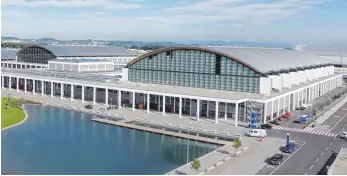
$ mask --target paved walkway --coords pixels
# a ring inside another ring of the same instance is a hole
[[[342,152],[341,157],[336,159],[340,159],[339,160],[333,169],[334,169],[332,174],[335,175],[347,175],[347,148],[345,148],[340,152]]]

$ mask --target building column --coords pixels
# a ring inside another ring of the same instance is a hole
[[[224,111],[225,114],[224,119],[227,120],[227,102],[225,102],[225,113]]]
[[[51,92],[50,90],[51,94],[51,98],[53,98],[54,87],[53,86],[53,82],[51,82]],[[25,81],[25,88],[26,86],[26,79]],[[26,91],[26,88],[25,89]]]
[[[200,101],[201,100],[197,99],[197,108],[196,117],[196,121],[199,121],[200,115]]]
[[[175,114],[176,112],[176,107],[175,109],[176,106],[176,102],[175,104],[176,100],[176,97],[174,97],[173,107],[174,111]]]
[[[81,87],[82,91],[81,90],[82,94],[81,92],[82,96],[81,94],[82,103],[84,103],[84,98],[85,86],[82,85]]]
[[[277,99],[278,107],[277,113],[277,117],[276,118],[280,116],[280,99],[281,98]]]
[[[286,104],[286,96],[284,96],[283,99],[283,108],[285,112]]]
[[[11,91],[11,87],[12,88],[11,86],[12,84],[12,80],[11,79],[13,78],[9,77],[9,91]]]
[[[157,95],[158,99],[157,97],[158,101],[158,112],[160,112],[160,95]]]
[[[121,103],[121,90],[117,90],[118,96],[118,104],[120,110],[122,106]]]
[[[74,97],[74,86],[75,85],[71,84],[71,101],[73,101]]]
[[[235,118],[234,116],[235,120],[235,126],[238,126],[238,115],[239,117],[238,113],[239,109],[238,111],[239,104],[237,103],[235,103],[235,113],[234,114]]]
[[[95,106],[96,102],[96,87],[93,87],[93,103]]]
[[[24,90],[25,94],[27,90],[27,80],[28,79],[24,78]]]
[[[19,89],[19,77],[16,77],[16,90],[18,93]]]
[[[3,90],[4,88],[4,82],[5,76],[1,76],[2,78],[2,83],[1,81],[2,85],[1,84],[2,88]]]
[[[209,101],[207,101],[207,106],[206,113],[206,117],[209,117]]]
[[[36,94],[35,91],[36,86],[36,82],[33,78],[32,82],[33,80],[33,94]]]
[[[134,112],[135,108],[135,92],[132,92],[132,109]]]
[[[62,83],[60,83],[61,87],[60,91],[61,95],[61,99],[63,99],[64,89],[64,84]]]
[[[150,111],[150,94],[147,94],[147,113],[151,112]]]
[[[41,96],[44,96],[45,91],[44,86],[44,82],[45,81],[41,80]]]
[[[296,97],[296,92],[294,92],[293,95],[293,103],[292,101],[293,105],[293,109],[291,110],[295,110],[296,106],[296,102],[295,95]]]
[[[191,111],[192,107],[192,99],[188,99],[190,100],[190,115],[192,115],[192,109]]]
[[[273,120],[274,108],[274,100],[272,100],[271,107],[271,111],[270,120],[272,121]]]
[[[267,120],[267,102],[264,103],[264,107],[263,120],[263,124],[266,124]]]
[[[182,97],[179,97],[179,118],[183,117],[182,116]]]
[[[163,112],[163,116],[165,116],[165,105],[166,103],[165,102],[166,98],[163,94],[163,103],[162,108]]]
[[[219,109],[219,102],[218,101],[214,102],[216,103],[215,109],[216,107],[215,112],[215,122],[217,125],[218,121],[218,119],[219,115],[218,117],[219,113],[218,115],[219,111],[218,113]]]
[[[108,100],[108,95],[109,97],[108,93],[108,89],[106,87],[105,92],[105,104],[108,105],[109,105]]]
[[[302,94],[301,97],[301,104],[304,104],[304,90],[302,90],[301,93]]]

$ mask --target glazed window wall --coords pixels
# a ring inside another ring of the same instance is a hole
[[[37,47],[29,47],[20,52],[17,56],[17,61],[20,62],[33,63],[44,64],[48,64],[48,61],[54,59],[55,59],[55,55],[54,55],[49,51],[45,49]]]
[[[202,88],[222,90],[245,92],[259,92],[259,85],[260,75],[242,64],[228,58],[215,55],[216,54],[201,51],[189,50],[191,51],[179,50],[174,50],[176,51],[165,52],[154,55],[141,60],[129,67],[129,80],[133,82],[138,82],[154,84],[160,84],[180,86]],[[216,60],[221,62],[216,64]]]

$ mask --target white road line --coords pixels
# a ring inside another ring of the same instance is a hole
[[[322,157],[324,154],[324,152],[322,152],[321,155]]]
[[[335,138],[332,140],[335,141],[337,139]]]
[[[307,175],[307,172],[304,174]]]
[[[319,160],[319,158],[317,158],[316,162],[320,161]]]
[[[329,145],[332,145],[332,143],[331,141]]]
[[[324,149],[327,150],[329,148],[327,147]]]
[[[287,161],[298,151],[307,143],[304,143],[296,150],[284,161],[279,165],[277,165],[279,166],[275,168],[269,175],[271,175],[278,169]]]
[[[310,170],[313,168],[313,165],[311,165]]]
[[[347,114],[347,113],[343,115],[341,119],[340,117],[340,120],[333,126],[329,132],[330,132],[343,120]]]

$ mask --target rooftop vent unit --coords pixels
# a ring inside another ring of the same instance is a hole
[[[274,88],[271,89],[275,92],[280,92],[280,89]]]

